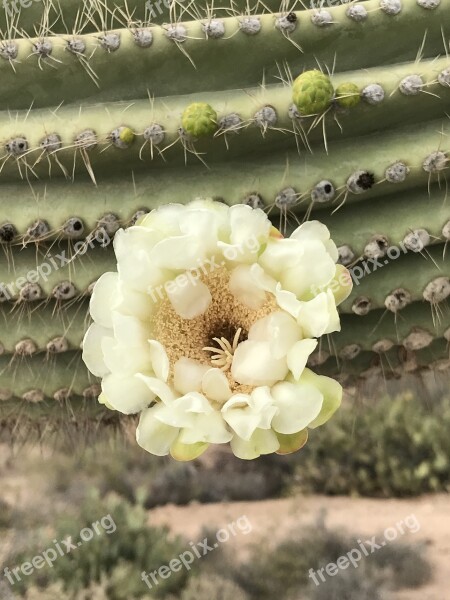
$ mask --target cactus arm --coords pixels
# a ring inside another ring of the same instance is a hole
[[[90,58],[89,63],[101,85],[100,89],[86,74],[79,58],[66,50],[68,36],[55,36],[51,38],[54,69],[44,64],[39,70],[37,56],[30,56],[34,40],[16,40],[18,52],[16,69],[18,78],[7,61],[0,61],[0,76],[3,82],[0,106],[28,108],[33,100],[36,107],[80,100],[96,101],[126,100],[146,97],[148,89],[159,96],[190,93],[195,90],[232,89],[259,84],[263,73],[268,81],[279,74],[277,65],[287,62],[293,72],[316,67],[317,63],[331,66],[334,60],[335,48],[339,47],[338,69],[344,71],[414,60],[425,32],[429,41],[424,47],[424,57],[433,57],[442,51],[441,23],[450,6],[450,0],[443,0],[438,8],[427,12],[413,0],[407,0],[397,18],[386,14],[379,7],[378,0],[369,0],[365,5],[371,16],[363,24],[346,17],[346,6],[329,7],[334,23],[329,27],[319,27],[311,21],[315,10],[297,11],[298,25],[293,33],[285,37],[275,26],[276,18],[270,14],[260,15],[261,31],[256,35],[246,35],[241,31],[237,17],[224,18],[225,34],[224,39],[212,39],[205,36],[201,21],[190,21],[183,23],[188,37],[182,44],[195,68],[182,56],[177,44],[167,38],[165,27],[152,26],[153,44],[147,48],[141,48],[135,43],[132,31],[126,29],[112,31],[121,37],[120,47],[112,53],[99,47],[99,33],[79,36],[86,47],[85,56]],[[395,40],[402,35],[402,47],[384,43],[381,38]],[[266,61],[267,48],[271,49],[270,63]],[[129,74],[133,72],[133,86],[129,85]],[[303,54],[298,51],[298,44],[302,48]],[[383,28],[383,37],[378,33]],[[234,68],[238,62],[239,71]]]

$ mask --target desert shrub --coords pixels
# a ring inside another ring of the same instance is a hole
[[[366,569],[363,567],[356,570],[348,570],[341,572],[330,580],[323,582],[318,586],[311,584],[306,596],[305,600],[388,600],[390,597],[381,578],[377,578],[372,574],[367,573]],[[298,596],[289,600],[300,600]]]
[[[170,503],[183,505],[195,500],[203,503],[226,501],[255,500],[277,497],[295,492],[384,497],[406,497],[425,493],[450,491],[450,437],[445,434],[450,424],[450,398],[435,397],[427,406],[411,394],[405,393],[394,398],[387,397],[358,404],[349,403],[343,406],[328,424],[311,432],[308,444],[299,452],[289,456],[268,456],[252,461],[240,461],[222,448],[216,449],[203,459],[187,464],[179,464],[167,458],[154,457],[131,445],[109,446],[103,442],[93,449],[88,448],[80,463],[71,463],[66,459],[54,468],[53,487],[65,492],[76,501],[85,493],[86,486],[95,484],[102,496],[113,490],[132,503],[142,501],[146,509]]]
[[[431,566],[424,556],[425,546],[417,544],[413,545],[397,541],[395,544],[387,544],[381,551],[374,553],[372,559],[377,569],[384,570],[385,577],[389,577],[393,587],[398,589],[407,588],[417,588],[429,582],[432,577],[432,570]]]
[[[248,462],[237,459],[228,451],[216,449],[207,463],[198,460],[188,464],[176,463],[168,457],[155,457],[131,445],[115,444],[108,445],[102,441],[92,448],[87,449],[81,458],[58,454],[45,466],[49,492],[64,495],[77,503],[84,496],[88,487],[95,485],[102,496],[112,491],[120,495],[132,503],[143,501],[145,508],[152,508],[170,503],[184,505],[194,501],[205,503],[226,501],[257,500],[279,496],[286,486],[286,479],[291,473],[284,457],[271,456]]]
[[[189,464],[168,463],[151,479],[148,489],[145,504],[147,508],[168,503],[181,504],[186,504],[193,500],[205,503],[226,501],[259,500],[280,495],[286,484],[286,477],[289,473],[282,457],[263,457],[255,461],[241,461],[227,452],[216,451],[212,464],[207,467],[200,462]]]
[[[33,586],[28,589],[25,594],[22,600],[62,600],[64,597],[64,600],[109,600],[107,593],[108,584],[106,578],[103,578],[102,582],[98,583],[92,583],[89,587],[77,592],[67,592],[62,581],[55,582],[45,589],[40,588]],[[149,595],[140,597],[140,600],[153,600]]]
[[[367,557],[363,557],[356,570],[351,564],[344,570],[340,569],[333,577],[325,575],[325,582],[315,573],[319,586],[309,574],[311,568],[316,572],[330,563],[335,563],[339,557],[345,555],[356,547],[357,538],[338,530],[329,530],[322,522],[318,525],[298,531],[274,547],[269,540],[264,540],[255,545],[249,557],[243,565],[234,563],[229,570],[231,578],[248,594],[251,600],[324,600],[387,600],[386,591],[407,588],[420,587],[431,579],[431,568],[423,554],[421,547],[405,543],[393,542],[381,548]],[[418,568],[418,577],[413,577],[412,570]]]
[[[89,498],[80,506],[76,515],[55,516],[54,530],[50,536],[46,535],[46,540],[41,536],[24,550],[8,558],[8,564],[19,564],[42,552],[43,548],[52,547],[51,539],[64,540],[71,533],[76,544],[78,539],[78,533],[84,528],[88,527],[92,529],[92,523],[107,515],[111,515],[116,530],[109,535],[103,532],[69,553],[57,558],[52,568],[43,568],[15,585],[22,590],[33,584],[46,590],[50,584],[59,580],[63,581],[66,590],[71,593],[80,592],[92,584],[100,582],[105,578],[107,582],[106,591],[109,600],[129,600],[142,597],[150,591],[141,578],[141,571],[150,572],[167,563],[185,549],[185,543],[179,538],[170,538],[167,528],[148,526],[146,511],[140,505],[132,505],[124,499],[112,494],[101,500],[97,492],[92,492]],[[161,579],[153,595],[161,598],[170,592],[177,592],[184,586],[186,574],[183,570],[170,576],[167,580]],[[108,525],[108,529],[114,529]]]
[[[450,400],[446,398],[427,406],[407,393],[393,399],[386,397],[373,404],[356,407],[345,406],[329,423],[313,432],[306,447],[291,459],[295,466],[295,475],[291,489],[298,491],[328,494],[398,497],[411,496],[432,492],[450,491],[450,437],[446,434],[450,424]]]
[[[244,591],[235,583],[218,575],[212,575],[208,575],[200,576],[191,578],[184,591],[181,593],[180,600],[249,600]]]
[[[12,506],[4,500],[0,499],[0,530],[3,529],[9,528],[13,526],[14,516],[14,510]]]
[[[307,588],[310,582],[309,569],[314,569],[333,561],[354,545],[354,541],[339,532],[330,531],[323,527],[314,527],[295,534],[274,547],[269,542],[255,545],[249,560],[242,566],[236,566],[234,577],[237,583],[253,598],[261,600],[270,600],[290,597],[290,595]]]

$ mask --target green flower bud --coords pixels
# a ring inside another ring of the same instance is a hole
[[[217,114],[209,104],[200,102],[198,103],[194,103],[188,106],[183,113],[182,118],[182,125],[185,132],[195,138],[202,137],[213,134],[217,129]]]
[[[359,104],[361,98],[360,91],[357,85],[351,82],[347,82],[339,85],[336,89],[336,101],[339,106],[343,108],[352,108]]]
[[[311,115],[324,112],[330,105],[334,95],[334,89],[329,77],[318,70],[311,70],[303,73],[297,77],[293,84],[293,100],[301,115]]]

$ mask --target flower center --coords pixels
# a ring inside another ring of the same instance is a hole
[[[217,343],[217,347],[204,347],[202,350],[214,353],[211,357],[211,364],[213,367],[217,367],[224,371],[228,371],[231,367],[234,353],[238,345],[240,336],[242,332],[242,328],[238,328],[231,344],[224,336],[220,338],[216,337],[212,339]]]
[[[231,374],[231,365],[234,353],[239,343],[247,339],[248,331],[253,323],[278,309],[275,299],[268,293],[266,302],[257,310],[248,307],[238,300],[231,292],[229,288],[230,272],[224,267],[220,267],[202,276],[201,280],[207,285],[212,297],[210,305],[202,315],[192,319],[184,319],[178,315],[167,297],[161,300],[152,320],[153,337],[163,345],[169,358],[170,366],[170,379],[173,379],[174,365],[182,357],[193,359],[204,365],[216,367],[222,369],[226,375],[233,393],[248,393],[248,386],[244,386],[234,381]]]

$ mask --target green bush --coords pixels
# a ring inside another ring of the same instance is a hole
[[[314,493],[390,497],[414,496],[425,493],[450,491],[450,437],[447,433],[450,427],[450,401],[447,397],[427,407],[408,393],[393,399],[386,397],[376,403],[354,407],[346,406],[325,426],[312,432],[309,442],[301,452],[291,458],[295,476],[291,490]]]
[[[431,567],[422,552],[422,547],[399,542],[390,543],[360,561],[356,569],[351,566],[344,570],[340,570],[333,577],[327,576],[323,582],[317,574],[318,586],[309,575],[310,569],[316,571],[335,561],[356,547],[357,538],[342,532],[329,530],[321,523],[316,526],[310,527],[294,533],[291,537],[273,547],[269,539],[260,541],[253,549],[249,558],[243,565],[235,563],[231,566],[230,575],[247,594],[251,600],[296,600],[300,598],[310,600],[387,600],[386,592],[399,589],[420,587],[431,579]],[[416,577],[412,571],[417,571]]]
[[[287,456],[268,456],[252,461],[241,461],[220,448],[207,455],[207,461],[199,460],[189,464],[181,464],[169,459],[153,457],[132,446],[117,447],[100,444],[95,449],[87,451],[80,466],[66,459],[54,467],[53,488],[68,488],[67,493],[75,499],[88,484],[95,484],[102,496],[112,489],[133,503],[140,501],[147,509],[170,503],[184,505],[194,500],[202,503],[224,501],[257,500],[276,497],[294,492],[385,497],[403,497],[429,493],[450,491],[450,437],[445,433],[450,426],[450,398],[436,397],[426,405],[409,392],[394,398],[370,399],[365,402],[345,404],[329,423],[311,432],[309,441],[300,452]]]
[[[14,509],[6,502],[0,499],[0,530],[3,529],[9,528],[13,526],[14,516]]]
[[[241,461],[228,453],[219,451],[215,453],[212,464],[207,466],[199,462],[188,464],[179,464],[171,462],[164,465],[158,473],[152,478],[148,488],[145,503],[147,508],[170,503],[182,505],[194,500],[204,503],[228,501],[259,500],[280,495],[285,486],[285,480],[287,472],[285,462],[282,457],[274,456],[263,457],[255,461]]]
[[[366,568],[361,567],[357,570],[345,571],[341,572],[330,580],[317,586],[310,586],[311,589],[307,592],[307,596],[304,600],[388,600],[393,599],[386,590],[385,583],[382,579],[368,573]]]
[[[417,588],[427,583],[432,578],[432,569],[430,564],[423,557],[424,550],[423,546],[406,544],[402,542],[397,543],[387,545],[380,551],[373,554],[373,561],[376,567],[390,578],[393,587],[398,589],[407,588]]]
[[[185,549],[185,543],[179,538],[170,539],[168,529],[160,527],[152,527],[148,525],[146,511],[139,505],[133,505],[112,493],[101,501],[97,492],[92,492],[89,498],[79,507],[76,515],[55,516],[55,526],[49,537],[47,527],[45,537],[41,535],[39,541],[35,541],[14,556],[9,556],[7,564],[18,565],[52,546],[52,539],[62,540],[71,534],[76,544],[79,532],[86,527],[92,528],[92,523],[107,515],[111,516],[116,527],[115,531],[109,534],[104,531],[83,543],[82,547],[74,549],[69,553],[57,558],[52,568],[43,568],[15,585],[22,591],[26,587],[34,585],[45,590],[51,584],[59,580],[64,582],[65,589],[71,593],[81,592],[90,585],[106,580],[106,592],[109,600],[129,600],[142,597],[150,591],[141,578],[141,571],[152,571],[167,563]],[[163,597],[169,593],[178,591],[185,585],[186,571],[179,571],[166,580],[161,579],[154,593],[155,597]]]

